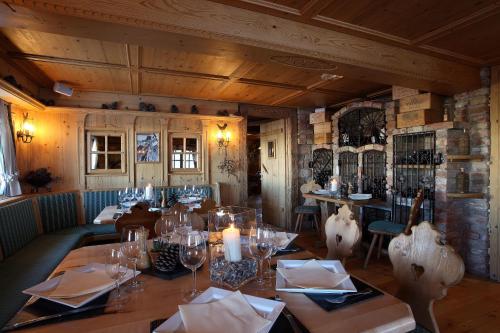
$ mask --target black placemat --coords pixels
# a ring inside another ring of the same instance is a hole
[[[269,333],[289,333],[294,331],[289,321],[285,315],[282,312],[278,317],[271,329]],[[156,329],[164,322],[169,318],[165,318],[163,319],[159,319],[155,320],[150,323],[150,332],[153,333],[155,329]],[[309,330],[299,321],[292,315],[294,318],[296,324],[302,333],[309,333]]]
[[[324,310],[329,312],[335,310],[354,304],[382,295],[384,294],[379,290],[351,276],[351,279],[358,292],[361,292],[371,290],[371,292],[367,294],[357,295],[349,297],[342,303],[337,304],[326,301],[325,299],[331,299],[345,295],[352,293],[338,294],[313,294],[303,293]]]
[[[3,331],[10,326],[19,323],[29,320],[46,316],[55,315],[77,309],[41,298],[31,304],[24,307],[17,313],[15,317],[11,319],[8,323],[2,330]],[[55,318],[34,323],[18,328],[20,329],[67,321],[88,318],[97,316],[105,313],[106,307],[101,307],[103,308],[92,309],[82,312],[65,316],[60,318]],[[109,292],[100,296],[94,300],[82,306],[82,308],[86,307],[103,305],[107,304],[110,293]]]
[[[291,254],[304,251],[304,248],[300,247],[301,246],[294,244],[293,242],[289,244],[285,249],[277,251],[277,252],[274,256],[290,255]]]
[[[170,272],[163,272],[156,269],[152,267],[149,268],[141,271],[143,275],[144,274],[153,276],[166,280],[172,280],[179,277],[190,274],[192,271],[188,269],[179,263],[174,270]]]

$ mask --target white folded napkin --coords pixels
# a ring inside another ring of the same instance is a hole
[[[69,270],[64,273],[55,289],[50,292],[49,296],[59,298],[71,298],[100,291],[114,284],[114,280],[107,275],[104,270],[95,270],[84,272],[73,270]]]
[[[198,304],[191,304],[179,305],[180,314],[186,333],[196,333],[200,332],[209,333],[232,332],[257,332],[270,322],[259,315],[246,300],[239,290],[221,300],[210,303]]]
[[[310,260],[300,267],[288,268],[277,268],[277,271],[286,279],[288,283],[299,288],[322,289],[332,289],[336,287],[344,281],[349,278],[348,274],[332,272],[323,267],[315,260]]]

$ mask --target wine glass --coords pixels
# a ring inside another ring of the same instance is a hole
[[[189,231],[182,236],[180,245],[180,249],[179,254],[181,263],[187,268],[191,269],[192,273],[192,277],[193,281],[192,290],[184,297],[185,301],[189,301],[193,299],[201,293],[196,289],[196,270],[205,262],[207,253],[206,243],[202,235],[199,231]]]
[[[128,226],[125,226],[122,231],[121,246],[121,251],[125,256],[133,265],[133,278],[130,284],[130,288],[137,289],[141,286],[143,282],[137,280],[136,276],[137,262],[141,256],[142,247],[142,243],[144,235],[144,227],[139,225],[132,225]]]
[[[262,290],[265,286],[265,283],[263,273],[263,260],[270,256],[273,248],[273,244],[271,234],[272,230],[268,228],[260,226],[250,228],[249,243],[249,248],[250,252],[258,261],[258,273],[257,284]]]
[[[115,301],[122,302],[123,298],[120,292],[120,280],[125,276],[127,272],[127,268],[126,259],[122,252],[118,249],[113,249],[106,255],[105,270],[107,275],[115,281],[116,289]]]
[[[268,269],[265,273],[266,277],[268,278],[272,278],[274,274],[274,270],[271,267],[271,262],[272,256],[276,255],[276,254],[281,248],[281,239],[279,235],[278,231],[270,229],[269,231],[272,247],[271,254],[267,257]]]
[[[136,202],[140,202],[144,201],[144,190],[145,189],[137,187],[139,188],[135,188],[134,193],[134,198]]]
[[[173,216],[169,214],[162,214],[162,216],[157,221],[155,224],[155,231],[156,235],[162,238],[165,242],[169,243],[176,226],[176,222],[174,216]]]

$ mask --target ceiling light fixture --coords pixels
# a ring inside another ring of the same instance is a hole
[[[341,79],[344,77],[341,75],[334,74],[328,73],[322,73],[320,77],[322,81],[335,80]]]

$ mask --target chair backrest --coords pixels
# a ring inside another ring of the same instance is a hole
[[[361,238],[361,231],[357,222],[353,219],[353,215],[348,206],[349,205],[343,205],[339,210],[337,215],[333,214],[327,219],[325,226],[326,242],[328,249],[327,259],[335,259],[342,260],[345,264],[345,259],[353,254],[353,250]]]
[[[119,217],[116,221],[115,226],[117,233],[121,235],[123,227],[127,225],[141,225],[149,230],[149,238],[155,237],[155,224],[157,220],[161,217],[161,214],[157,212],[151,212],[148,210],[149,206],[144,203],[139,203],[131,208],[131,213],[126,213]]]
[[[420,212],[420,208],[422,204],[424,199],[423,194],[423,190],[419,189],[417,193],[417,195],[413,202],[410,212],[407,224],[404,231],[404,234],[409,235],[410,233],[411,228],[418,223],[418,220]]]
[[[305,194],[321,189],[320,185],[315,183],[314,180],[311,180],[301,186],[300,190],[302,194]],[[305,198],[304,204],[302,205],[309,206],[317,206],[317,203],[315,199],[309,198]]]
[[[411,227],[411,235],[400,234],[391,241],[388,249],[393,268],[394,274],[399,283],[400,288],[396,296],[410,305],[415,318],[417,322],[431,332],[440,332],[433,313],[433,301],[445,298],[448,287],[460,283],[464,273],[464,262],[451,246],[440,244],[440,234],[429,222],[422,222],[418,225]]]
[[[193,212],[199,214],[207,214],[209,210],[215,209],[216,207],[216,201],[210,198],[205,198],[202,202],[200,208],[197,208],[193,209]]]
[[[194,230],[198,230],[202,231],[205,230],[205,222],[201,216],[196,213],[191,213],[190,216],[192,228]]]

